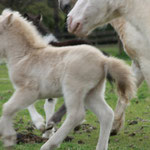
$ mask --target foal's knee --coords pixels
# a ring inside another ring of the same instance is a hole
[[[12,116],[14,114],[15,110],[13,109],[14,107],[15,106],[8,103],[10,102],[8,102],[4,104],[3,107],[3,116]]]
[[[76,118],[78,123],[82,122],[84,120],[85,116],[85,112],[81,112],[81,114],[80,112],[78,118]]]
[[[110,122],[112,124],[114,120],[114,113],[112,109],[110,108],[106,110],[104,115],[103,118],[104,118],[106,122]]]
[[[85,111],[78,111],[78,112],[71,115],[70,114],[70,119],[71,121],[75,126],[79,124],[84,120],[85,116]]]

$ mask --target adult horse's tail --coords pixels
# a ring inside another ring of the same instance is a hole
[[[124,122],[125,112],[125,110],[128,104],[130,99],[135,95],[136,88],[136,84],[135,79],[133,75],[129,66],[127,65],[122,61],[118,59],[112,57],[108,57],[107,59],[106,57],[105,68],[106,72],[110,74],[115,80],[116,84],[117,84],[117,88],[118,96],[119,96],[117,105],[115,111],[115,119],[113,125],[112,131],[112,135],[117,134],[123,126]]]

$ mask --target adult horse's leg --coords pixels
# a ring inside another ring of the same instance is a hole
[[[67,87],[69,88],[65,88],[64,93],[65,102],[67,110],[67,117],[65,121],[62,125],[52,137],[42,146],[41,150],[52,150],[59,146],[61,143],[65,138],[70,131],[83,120],[85,115],[84,102],[85,95],[86,95],[84,91],[82,90],[85,88],[81,89],[77,89],[77,88],[73,90],[72,87]]]
[[[0,119],[0,136],[2,137],[4,144],[4,146],[9,147],[15,144],[16,138],[16,133],[13,127],[12,117],[13,119],[13,117],[18,111],[27,107],[33,103],[34,103],[37,98],[38,94],[37,92],[31,89],[27,89],[23,88],[25,89],[18,89],[9,100],[8,102],[3,105],[3,110],[2,117]]]
[[[144,77],[141,69],[138,63],[134,61],[133,60],[132,64],[131,68],[132,66],[132,70],[136,79],[136,83],[137,87],[139,87],[143,81],[144,79]]]
[[[57,100],[56,98],[48,98],[50,99],[46,99],[44,106],[44,108],[46,116],[46,126],[47,128],[50,119],[53,115],[55,110],[55,107]],[[51,137],[54,133],[55,131],[54,127],[52,130],[49,130],[45,131],[45,133],[43,135],[44,138],[49,138],[50,135]]]
[[[114,116],[113,111],[109,106],[104,99],[104,94],[101,89],[101,87],[98,88],[92,91],[93,92],[89,94],[86,100],[86,104],[89,109],[96,114],[97,117],[100,122],[100,133],[98,143],[96,149],[97,150],[107,150],[108,146],[108,142],[110,134],[111,129],[112,127]]]
[[[150,60],[145,57],[146,58],[141,59],[140,64],[141,70],[146,81],[150,89],[150,70],[148,69],[150,65]]]
[[[35,104],[33,104],[29,106],[28,109],[29,112],[33,123],[38,130],[44,131],[45,127],[44,119],[37,111],[34,105]]]
[[[128,105],[127,103],[126,103],[121,99],[118,100],[114,113],[115,111],[115,117],[111,133],[111,135],[115,135],[120,131],[124,124],[125,116],[125,111]],[[144,79],[144,77],[140,67],[141,66],[137,65],[139,64],[133,61],[132,64],[132,70],[136,79],[136,84],[138,88]]]

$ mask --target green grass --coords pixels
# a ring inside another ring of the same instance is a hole
[[[132,100],[126,112],[126,117],[125,126],[123,130],[116,136],[110,137],[109,150],[150,150],[150,93],[147,86],[145,82],[144,82],[139,89],[137,93],[137,97]],[[99,124],[95,116],[91,111],[87,111],[86,119],[88,123],[97,129],[89,133],[85,132],[84,130],[80,130],[80,132],[75,133],[72,131],[69,135],[75,138],[70,142],[64,142],[58,150],[93,150],[95,149],[99,134]],[[2,112],[2,105],[9,99],[13,92],[13,88],[8,76],[8,73],[6,65],[0,65],[0,116]],[[26,127],[31,123],[29,114],[27,110],[23,110],[16,114],[18,115],[14,119],[15,128],[19,128],[17,132],[27,132]],[[115,108],[117,97],[115,92],[113,92],[111,85],[107,82],[106,92],[105,96],[106,100],[113,109]],[[123,53],[120,57],[117,52],[116,47],[116,46],[112,45],[108,46],[101,46],[100,49],[105,51],[112,55],[120,58],[125,60],[128,64],[132,64],[131,63],[130,59]],[[15,146],[15,150],[39,150],[43,143],[39,144],[20,144]],[[36,106],[39,112],[44,115],[43,105],[44,101],[41,100],[37,102]],[[40,136],[43,134],[41,132],[35,129],[33,133]],[[64,102],[61,98],[57,105],[56,110]],[[138,123],[134,125],[128,125],[132,121],[137,121]],[[82,140],[85,144],[78,144],[78,140]],[[4,150],[1,141],[0,143],[0,150]]]

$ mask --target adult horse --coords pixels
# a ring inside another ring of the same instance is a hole
[[[76,4],[72,10],[68,15],[68,30],[80,36],[91,34],[92,30],[101,25],[109,22],[112,25],[119,35],[124,45],[124,49],[129,56],[132,60],[132,69],[134,73],[137,80],[137,86],[138,88],[144,79],[145,79],[150,88],[150,72],[148,68],[150,67],[150,54],[149,50],[150,42],[150,37],[149,32],[150,28],[149,21],[150,23],[149,15],[150,11],[149,7],[150,1],[146,0],[142,1],[138,0],[126,1],[128,0],[89,0],[85,2],[84,0],[78,0]],[[122,103],[119,99],[117,106],[115,110],[115,119],[112,132],[117,133],[120,129],[123,123],[124,119],[124,113],[127,105]],[[70,0],[60,0],[60,6],[65,9],[65,5],[69,5]],[[121,116],[118,114],[123,114]]]
[[[5,9],[0,17],[0,43],[1,47],[0,52],[0,56],[7,58],[9,74],[10,78],[15,89],[15,92],[8,102],[3,105],[3,111],[2,116],[0,119],[0,135],[4,141],[4,145],[8,147],[13,145],[16,137],[16,133],[13,127],[12,118],[18,111],[27,107],[32,104],[38,99],[52,97],[57,97],[64,96],[67,112],[67,117],[64,123],[50,139],[42,146],[41,150],[52,150],[59,146],[70,131],[84,119],[85,113],[85,105],[96,114],[101,124],[101,130],[99,140],[97,146],[97,150],[107,150],[109,136],[113,121],[113,111],[107,104],[104,99],[105,83],[106,74],[109,72],[117,82],[118,92],[118,96],[122,98],[124,101],[128,102],[135,92],[135,88],[134,79],[129,67],[122,62],[122,61],[115,58],[105,56],[97,49],[91,46],[86,45],[62,47],[60,48],[50,46],[45,42],[32,24],[26,20],[17,12]]]

